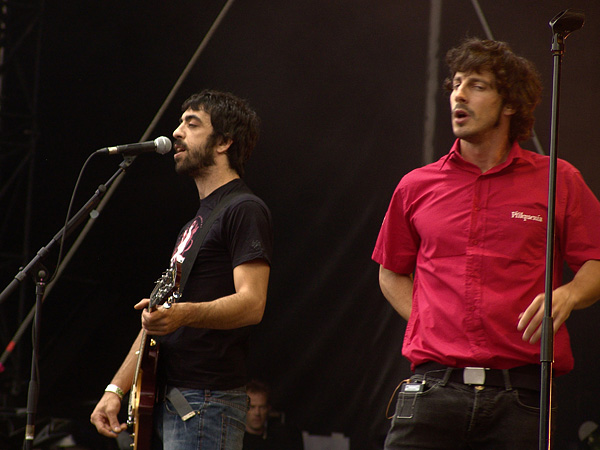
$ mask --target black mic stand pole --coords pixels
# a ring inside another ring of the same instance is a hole
[[[558,139],[558,119],[560,84],[561,65],[564,52],[564,41],[570,33],[579,29],[583,26],[585,18],[582,12],[569,10],[565,10],[554,17],[549,24],[553,30],[552,51],[554,59],[552,100],[549,175],[546,262],[544,317],[542,324],[541,351],[540,350],[541,372],[539,446],[539,450],[550,450],[551,436],[551,417],[552,367],[554,356],[553,339],[554,333],[553,329],[552,302],[554,263],[554,243],[556,183],[556,174]]]
[[[33,331],[33,342],[31,362],[31,373],[28,391],[26,415],[27,419],[25,431],[25,437],[23,449],[28,450],[32,449],[35,433],[35,422],[39,392],[39,381],[38,362],[41,322],[42,304],[46,286],[46,278],[48,274],[44,267],[38,263],[36,267],[38,272],[35,274],[36,296],[35,310],[36,309]]]
[[[27,419],[23,449],[28,450],[33,449],[33,440],[35,436],[35,419],[39,394],[39,382],[38,363],[39,341],[41,330],[41,322],[42,304],[45,291],[48,272],[43,266],[41,262],[50,252],[53,247],[69,234],[93,212],[107,191],[108,187],[119,177],[132,162],[132,158],[126,157],[117,170],[105,184],[99,186],[92,197],[85,204],[52,239],[49,244],[39,250],[35,257],[17,274],[13,280],[0,294],[0,305],[35,269],[36,298],[31,371],[31,377],[28,390],[27,411]]]

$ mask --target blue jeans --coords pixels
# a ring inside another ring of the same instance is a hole
[[[155,427],[155,433],[153,439],[153,449],[174,450],[242,450],[248,400],[245,390],[241,389],[223,391],[201,390],[180,390],[196,414],[184,421],[179,415],[170,401],[166,399],[160,404],[156,405],[154,421]]]
[[[423,392],[399,392],[395,411],[385,444],[385,450],[413,450],[420,449],[443,450],[464,450],[468,449],[489,450],[535,450],[539,448],[539,406],[540,394],[537,390],[482,386],[474,386],[450,381],[446,383],[439,379],[427,378]],[[410,381],[423,381],[423,375],[413,375]]]

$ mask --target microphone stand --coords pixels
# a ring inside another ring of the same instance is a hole
[[[31,374],[28,391],[27,406],[26,412],[27,418],[25,432],[24,450],[31,450],[35,435],[35,418],[39,394],[39,383],[38,362],[39,346],[41,327],[41,318],[42,304],[46,286],[46,282],[47,272],[43,266],[38,263],[38,270],[35,276],[36,292],[36,303],[35,305],[36,311],[33,332],[33,340]]]
[[[23,282],[34,268],[38,265],[40,261],[47,257],[53,247],[60,242],[63,237],[66,237],[93,212],[108,189],[118,176],[126,170],[134,159],[126,157],[115,173],[106,183],[99,186],[92,197],[88,201],[67,223],[52,239],[46,246],[41,248],[33,259],[23,268],[19,272],[0,294],[0,305],[14,292],[21,282]]]
[[[540,418],[539,431],[539,450],[546,450],[550,448],[551,436],[551,412],[552,366],[554,357],[553,342],[554,333],[553,329],[552,302],[554,263],[554,242],[556,183],[556,174],[558,139],[558,120],[560,79],[562,59],[564,52],[564,41],[570,33],[579,29],[583,26],[585,18],[581,11],[565,10],[554,17],[549,23],[553,33],[552,52],[554,59],[552,100],[549,175],[548,206],[546,256],[546,267],[544,313],[542,325],[542,331],[540,357],[541,365]]]
[[[32,449],[35,432],[35,418],[39,394],[38,354],[41,325],[42,304],[46,286],[47,272],[41,262],[50,252],[54,246],[67,236],[90,215],[96,214],[95,209],[107,191],[108,187],[130,166],[135,158],[125,157],[119,168],[105,184],[99,186],[92,197],[86,203],[51,240],[46,246],[41,248],[33,259],[16,275],[12,281],[0,294],[0,304],[10,296],[25,279],[35,270],[36,298],[34,327],[33,332],[33,344],[31,370],[31,377],[28,390],[27,413],[27,421],[23,448],[27,450]]]

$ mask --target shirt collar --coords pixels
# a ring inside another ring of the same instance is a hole
[[[519,164],[521,161],[525,163],[534,164],[534,158],[532,152],[522,148],[516,140],[512,146],[507,157],[506,161],[493,168],[486,172],[486,174],[498,172],[513,164]],[[440,170],[443,170],[447,162],[451,161],[459,167],[467,170],[476,168],[476,166],[470,163],[463,158],[460,153],[460,140],[457,138],[448,154],[442,157],[443,161]]]

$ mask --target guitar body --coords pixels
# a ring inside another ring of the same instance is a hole
[[[128,425],[132,427],[134,442],[132,446],[134,450],[150,450],[153,430],[153,415],[157,392],[157,373],[159,350],[159,345],[152,337],[148,336],[144,330],[142,334],[142,340],[138,354],[138,359],[129,401],[128,416]],[[148,309],[153,309],[167,301],[171,303],[179,297],[179,284],[181,273],[181,264],[177,263],[167,270],[158,281],[150,297],[150,302]]]

